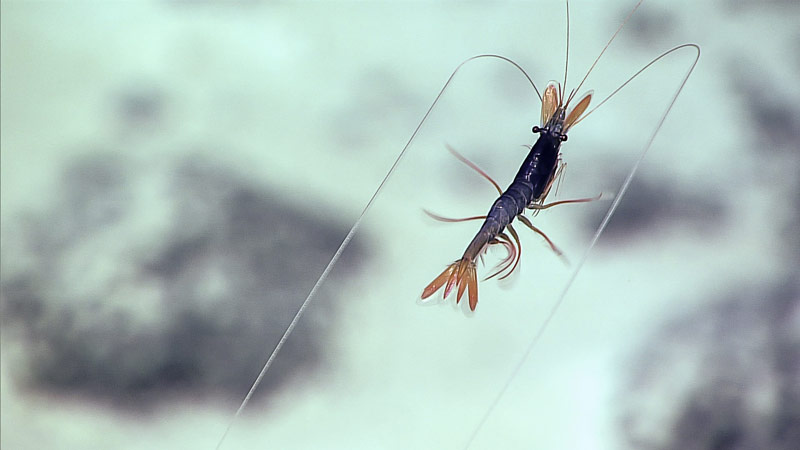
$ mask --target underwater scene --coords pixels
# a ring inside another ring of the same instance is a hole
[[[0,2],[0,445],[4,449],[409,449],[794,449],[800,440],[800,46],[800,4],[783,0],[646,1],[628,18],[637,1],[570,1],[568,63],[566,2],[554,0],[498,2],[42,1]],[[576,99],[593,90],[590,106],[560,145],[560,167],[542,204],[580,199],[588,201],[529,211],[477,256],[474,312],[468,289],[444,285],[423,300],[423,289],[464,253],[499,194],[510,185],[543,126],[542,99],[551,80]],[[686,42],[700,46],[698,65],[695,47],[683,47],[667,55],[615,91],[654,58]]]

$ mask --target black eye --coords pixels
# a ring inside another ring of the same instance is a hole
[[[560,136],[560,140],[563,142],[567,141],[568,138],[566,134],[561,134]]]
[[[536,134],[541,132],[541,128],[538,126],[533,126],[532,131],[535,135]]]

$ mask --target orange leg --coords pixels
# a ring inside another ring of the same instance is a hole
[[[486,219],[486,215],[480,216],[475,216],[464,218],[459,218],[457,219],[440,216],[427,210],[423,209],[424,212],[430,217],[438,221],[449,223],[453,223],[460,222],[475,220],[482,220]]]
[[[528,205],[528,209],[538,210],[537,211],[546,209],[563,204],[584,203],[598,200],[602,197],[602,193],[597,196],[590,198],[583,198],[577,199],[563,200],[541,205],[535,203]]]
[[[521,249],[518,237],[514,231],[511,236],[515,236],[513,241],[504,233],[500,232],[496,238],[489,242],[490,245],[499,244],[504,246],[507,252],[507,256],[499,263],[495,267],[493,273],[483,279],[487,280],[499,275],[507,271],[507,273],[501,276],[499,279],[503,279],[509,276],[516,267]]]
[[[516,256],[516,260],[508,273],[500,278],[501,280],[507,277],[513,273],[516,269],[521,259],[521,242],[519,236],[514,228],[511,224],[507,224],[507,228],[514,239],[516,243],[517,249]]]
[[[538,234],[544,238],[551,248],[558,256],[563,257],[563,253],[544,232],[540,229],[532,224],[528,218],[522,215],[517,216],[517,218],[530,229]]]
[[[502,190],[496,181],[491,178],[488,174],[474,163],[462,155],[452,147],[446,144],[446,147],[450,153],[460,161],[475,171],[492,184],[499,194],[502,194]],[[457,219],[444,217],[431,212],[427,210],[422,210],[430,217],[441,222],[452,223],[476,220],[482,220],[486,218],[486,216],[475,216],[464,218],[459,218]]]
[[[448,151],[456,157],[460,161],[477,172],[479,174],[490,182],[495,188],[499,194],[502,194],[502,190],[496,181],[492,179],[489,175],[475,164],[462,155],[449,145],[446,145]]]

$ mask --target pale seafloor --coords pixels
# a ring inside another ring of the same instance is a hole
[[[421,289],[463,250],[478,224],[443,225],[424,217],[422,207],[450,217],[484,214],[495,197],[491,186],[445,152],[444,143],[453,145],[506,185],[522,159],[539,115],[539,103],[519,73],[504,64],[477,62],[465,68],[436,109],[316,298],[222,448],[371,448],[726,449],[789,449],[800,440],[800,137],[800,8],[792,1],[650,1],[638,11],[584,85],[602,98],[647,61],[673,45],[691,41],[703,46],[700,62],[627,194],[552,321],[520,369],[513,372],[581,256],[599,220],[691,60],[691,52],[675,55],[574,128],[562,149],[568,168],[556,199],[605,194],[598,203],[557,207],[533,219],[566,251],[567,266],[535,236],[523,229],[521,272],[505,282],[482,282],[476,314],[446,302],[429,306],[416,303]],[[522,64],[540,87],[563,76],[564,12],[560,1],[499,3],[225,2],[105,2],[5,1],[0,4],[1,93],[2,331],[0,378],[0,444],[3,449],[214,448],[271,349],[455,66],[476,53],[500,53]],[[575,85],[634,2],[572,2],[570,86]],[[489,416],[482,420],[512,373],[517,374]],[[485,275],[503,252],[490,252],[480,273]]]

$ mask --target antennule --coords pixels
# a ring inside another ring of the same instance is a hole
[[[633,14],[638,8],[644,0],[640,0],[633,8],[609,40],[595,60],[592,64],[587,72],[581,81],[578,85],[573,92],[579,91],[582,86],[601,58],[605,52],[629,20]],[[567,104],[573,99],[574,94],[569,97],[565,103]]]
[[[569,4],[569,0],[565,0],[566,8],[566,42],[565,61],[564,80],[563,85],[565,90],[567,86],[568,65],[569,59],[570,32],[570,23]]]

